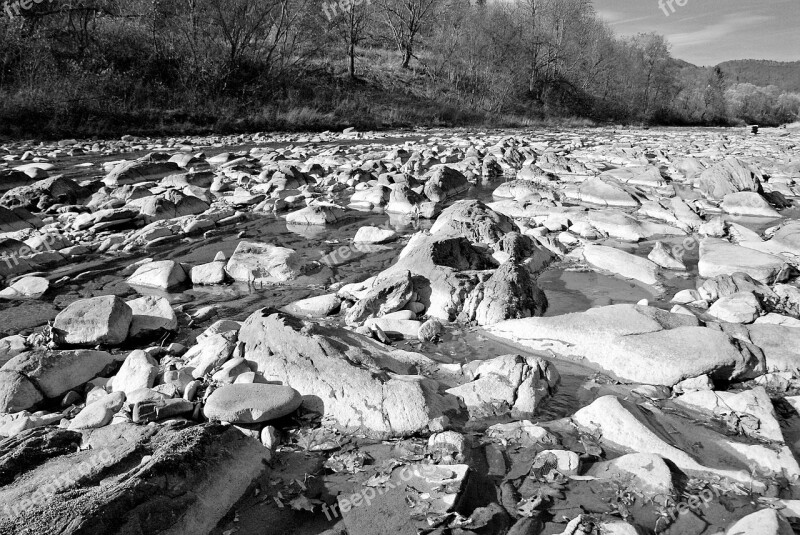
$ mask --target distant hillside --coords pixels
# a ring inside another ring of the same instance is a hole
[[[718,64],[725,74],[727,84],[742,83],[749,83],[762,87],[774,85],[785,91],[800,93],[800,61],[792,62],[782,62],[763,60],[735,60]]]

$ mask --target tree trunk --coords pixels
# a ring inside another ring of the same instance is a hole
[[[407,47],[403,49],[403,61],[401,67],[405,69],[408,69],[412,55],[412,51],[410,47]]]
[[[349,75],[351,79],[355,79],[355,44],[351,42],[349,48]]]

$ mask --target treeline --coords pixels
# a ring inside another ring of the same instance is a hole
[[[672,58],[665,38],[652,34],[620,39],[597,16],[590,0],[515,0],[503,2],[456,0],[39,0],[7,0],[0,17],[0,135],[111,135],[123,132],[174,132],[203,130],[322,129],[350,125],[364,128],[447,125],[521,126],[548,119],[685,124],[778,123],[796,120],[800,106],[800,95],[747,84],[732,85],[722,72],[691,68]]]

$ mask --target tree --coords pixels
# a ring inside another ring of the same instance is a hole
[[[385,25],[389,30],[391,37],[402,56],[401,68],[409,68],[410,61],[414,55],[416,42],[421,32],[435,15],[439,0],[379,0],[377,3]]]
[[[348,60],[348,72],[351,79],[355,79],[355,64],[356,48],[366,37],[366,33],[372,14],[371,2],[367,0],[351,0],[347,2],[341,2],[339,6],[333,4],[325,6],[326,13],[331,17],[337,35],[346,45]]]

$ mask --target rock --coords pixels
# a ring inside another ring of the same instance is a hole
[[[368,227],[360,227],[354,238],[354,243],[379,244],[386,243],[396,239],[397,234],[394,230],[375,227]]]
[[[424,189],[425,196],[433,202],[440,202],[445,200],[450,197],[457,195],[468,190],[470,185],[465,176],[457,170],[447,166],[436,166],[427,173],[421,180],[425,182]]]
[[[0,199],[0,204],[8,208],[21,208],[36,211],[43,211],[56,204],[64,204],[71,205],[78,204],[80,200],[87,196],[87,192],[73,180],[61,177],[53,177],[40,180],[32,184],[14,188],[6,192]]]
[[[687,269],[683,262],[675,257],[672,252],[661,242],[656,242],[655,246],[648,256],[648,259],[662,268],[678,271],[686,271]]]
[[[493,246],[502,240],[505,235],[516,230],[516,226],[511,218],[496,212],[478,200],[465,200],[456,202],[442,212],[430,229],[430,233],[437,236],[455,238],[464,237],[474,244],[482,244]]]
[[[214,285],[223,284],[226,280],[227,276],[226,269],[226,261],[214,261],[209,263],[192,267],[190,271],[190,278],[193,285]]]
[[[238,357],[240,358],[234,358],[224,363],[217,372],[214,373],[212,377],[212,381],[220,383],[225,383],[229,384],[235,382],[239,375],[246,373],[252,373],[244,358]],[[252,383],[256,381],[240,381],[243,382]]]
[[[524,357],[517,355],[507,355],[481,362],[475,369],[473,381],[447,390],[448,393],[458,397],[464,402],[473,418],[481,418],[509,413],[516,417],[527,417],[532,415],[539,403],[548,398],[555,390],[561,379],[553,366],[546,361],[533,357]]]
[[[457,400],[438,393],[438,382],[419,376],[388,374],[385,370],[409,370],[410,366],[399,360],[403,356],[390,351],[370,339],[344,330],[325,327],[298,319],[274,310],[264,309],[250,316],[240,330],[239,341],[245,344],[245,358],[267,381],[278,381],[303,393],[306,408],[325,414],[325,418],[341,429],[374,437],[406,436],[421,432],[447,412],[458,410]]]
[[[334,224],[343,221],[347,216],[345,210],[338,206],[330,204],[315,204],[289,214],[286,217],[287,224],[306,225],[314,225],[323,226],[329,224]]]
[[[758,318],[761,312],[761,306],[757,298],[752,293],[746,292],[740,292],[722,298],[715,302],[708,310],[708,314],[722,321],[733,323],[752,323]]]
[[[289,387],[271,384],[234,384],[223,386],[214,391],[208,398],[204,407],[204,415],[209,419],[238,424],[249,424],[270,421],[287,415],[298,409],[302,402],[302,397],[297,391]]]
[[[187,417],[195,410],[196,406],[195,404],[183,399],[159,399],[155,400],[141,401],[134,404],[132,411],[132,419],[134,423],[143,424],[174,418]]]
[[[528,269],[509,260],[496,270],[489,280],[484,283],[480,283],[469,295],[465,301],[461,317],[465,321],[469,322],[473,321],[482,326],[495,324],[508,319],[512,319],[543,315],[547,309],[548,304],[546,296],[538,286],[535,279]]]
[[[414,289],[418,295],[418,301],[423,304],[429,317],[434,317],[444,321],[453,321],[462,309],[464,300],[479,281],[472,271],[489,269],[494,267],[485,253],[475,247],[465,238],[442,238],[421,232],[414,235],[400,254],[396,263],[378,275],[378,279],[398,276],[402,277],[410,273]]]
[[[423,323],[419,328],[418,335],[420,341],[425,342],[433,342],[437,340],[440,335],[444,332],[444,327],[439,320],[435,318],[431,318]]]
[[[140,532],[159,533],[167,528],[177,533],[210,533],[253,482],[261,476],[270,457],[269,451],[256,441],[229,426],[206,424],[181,428],[169,426],[139,426],[124,423],[81,433],[55,428],[36,429],[0,443],[7,481],[15,483],[0,488],[0,502],[8,505],[0,519],[0,533],[50,533],[65,532],[64,522],[71,522],[90,533],[117,534]],[[21,455],[29,462],[20,463],[15,460]]]
[[[378,329],[385,334],[395,338],[416,340],[419,336],[419,329],[421,326],[421,322],[414,320],[406,320],[381,317],[381,318],[368,318],[364,324],[367,329],[373,330]]]
[[[789,523],[783,515],[775,509],[768,508],[746,516],[737,522],[726,531],[726,535],[744,535],[748,534],[769,535],[792,535],[794,531]]]
[[[369,318],[378,317],[400,310],[410,301],[414,294],[414,287],[409,271],[397,271],[385,276],[378,275],[367,289],[363,297],[359,298],[353,306],[346,311],[345,322],[349,325],[357,325]]]
[[[103,180],[103,184],[108,187],[115,187],[149,181],[155,181],[171,174],[176,174],[180,169],[176,163],[165,161],[156,161],[150,157],[145,157],[138,160],[130,161],[122,163],[113,168]]]
[[[76,301],[72,303],[56,316],[53,326],[54,337],[61,344],[80,346],[92,346],[100,344],[112,346],[121,344],[126,340],[132,319],[132,309],[119,297],[109,295]]]
[[[231,356],[236,346],[236,341],[237,331],[220,334],[214,334],[203,338],[202,342],[198,337],[198,344],[191,348],[183,357],[188,366],[194,368],[193,375],[196,378],[201,378],[226,362]]]
[[[584,475],[596,477],[600,479],[612,479],[626,485],[630,485],[650,499],[660,496],[667,496],[674,497],[678,494],[676,482],[685,476],[678,470],[671,469],[661,456],[648,453],[636,453],[621,456],[611,461],[595,463]]]
[[[158,373],[158,365],[156,361],[142,350],[137,350],[130,353],[123,363],[122,366],[113,380],[113,391],[128,394],[134,391],[144,388],[151,388]]]
[[[254,283],[265,283],[284,282],[294,279],[300,275],[302,271],[300,258],[294,250],[267,244],[241,241],[227,263],[226,270],[230,277],[236,281]]]
[[[114,357],[107,352],[90,350],[60,351],[50,351],[38,349],[18,355],[5,364],[2,369],[19,373],[23,375],[36,386],[39,392],[48,398],[57,398],[69,391],[82,385],[96,377],[114,362]]]
[[[574,452],[565,450],[546,450],[538,452],[533,463],[531,473],[534,477],[541,478],[545,478],[552,474],[553,471],[557,471],[566,476],[577,475],[579,471],[581,462],[578,454]]]
[[[734,157],[728,157],[723,161],[704,170],[694,181],[694,187],[700,189],[703,194],[712,199],[722,199],[729,194],[744,191],[758,192],[761,188],[760,182],[761,172]]]
[[[132,286],[160,289],[165,291],[182,285],[186,280],[186,274],[182,266],[176,262],[171,260],[155,261],[143,264],[125,281]]]
[[[771,401],[764,387],[758,386],[749,390],[737,393],[721,391],[701,390],[688,392],[676,399],[676,403],[692,408],[716,417],[727,416],[733,414],[734,416],[749,415],[755,418],[759,424],[753,429],[741,425],[742,434],[770,441],[783,442],[784,438]]]
[[[746,326],[746,337],[763,351],[766,362],[766,371],[792,371],[800,369],[800,332],[794,327],[788,327],[780,325],[762,324],[752,324]]]
[[[646,238],[649,234],[635,218],[623,212],[616,210],[591,210],[588,215],[588,222],[596,229],[614,238],[634,243]]]
[[[31,408],[44,399],[42,395],[32,382],[20,373],[14,371],[2,369],[0,372],[0,413],[16,413]]]
[[[780,218],[780,215],[762,196],[755,192],[737,192],[725,195],[721,205],[722,209],[727,213],[737,215],[752,216],[772,218]]]
[[[5,289],[0,292],[0,299],[37,299],[47,292],[51,283],[47,279],[40,277],[23,277],[15,282]]]
[[[0,338],[0,367],[1,367],[12,358],[26,351],[27,349],[25,337],[18,335]]]
[[[584,258],[590,264],[600,269],[607,271],[651,285],[657,284],[659,269],[654,262],[611,247],[596,245],[587,245],[584,249]]]
[[[133,338],[163,333],[165,331],[173,331],[177,330],[178,322],[177,317],[170,303],[166,298],[157,296],[146,296],[126,302],[132,311],[132,317],[128,337]]]
[[[548,350],[574,357],[582,357],[620,379],[641,384],[671,386],[683,380],[705,374],[722,381],[756,376],[764,368],[758,357],[722,331],[701,327],[696,317],[668,313],[654,308],[629,305],[613,305],[561,316],[506,321],[487,328],[489,333],[537,350]]]
[[[589,177],[581,185],[579,189],[579,197],[581,201],[595,205],[621,207],[638,207],[639,203],[629,194],[617,184],[610,180],[606,180],[596,177]]]
[[[702,375],[700,376],[682,381],[675,385],[674,390],[677,393],[707,390],[714,390],[714,382],[706,375]]]
[[[783,280],[788,268],[787,262],[779,257],[773,255],[731,244],[725,240],[710,238],[705,238],[700,244],[699,276],[707,278],[711,278],[721,275],[730,275],[737,272],[743,272],[760,282],[768,284]]]
[[[613,396],[604,396],[576,412],[572,419],[589,432],[602,433],[601,443],[604,447],[627,451],[656,454],[670,461],[688,475],[701,474],[712,474],[748,484],[757,485],[752,476],[753,465],[772,471],[786,470],[786,477],[794,477],[790,474],[800,473],[800,468],[787,447],[783,445],[775,451],[760,444],[745,444],[725,436],[690,420],[660,411],[646,411],[637,405]]]
[[[299,316],[324,317],[334,314],[341,307],[341,300],[337,294],[328,294],[320,296],[307,298],[302,300],[292,302],[283,309],[290,314]]]
[[[117,392],[108,395],[87,405],[70,423],[68,429],[74,431],[100,428],[108,425],[111,421],[114,414],[121,409],[126,399],[124,392]]]

